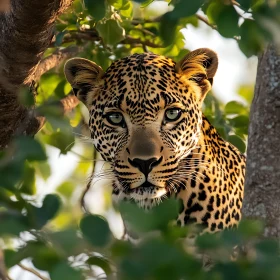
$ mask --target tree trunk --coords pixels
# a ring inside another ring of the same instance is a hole
[[[73,0],[10,0],[9,11],[4,12],[0,12],[0,108],[0,150],[7,146],[12,136],[16,134],[35,134],[41,125],[42,119],[36,117],[34,111],[24,107],[18,100],[19,89],[22,84],[31,85],[39,62],[44,52],[49,45],[54,35],[54,23],[56,19],[64,10],[70,6]]]
[[[259,58],[254,98],[251,106],[250,121],[248,144],[248,155],[245,185],[245,196],[243,204],[243,213],[246,218],[257,218],[265,221],[265,237],[280,237],[280,55],[276,51],[275,46],[269,45],[266,50]]]

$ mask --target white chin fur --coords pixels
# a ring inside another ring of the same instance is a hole
[[[137,201],[137,200],[150,199],[160,198],[161,197],[167,193],[167,190],[165,188],[161,188],[157,190],[153,190],[152,192],[146,191],[140,194],[136,192],[134,192],[130,193],[131,198],[132,198]]]

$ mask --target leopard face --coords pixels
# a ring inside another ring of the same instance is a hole
[[[195,197],[199,197],[199,191],[198,182],[206,177],[210,178],[208,182],[212,187],[215,174],[207,174],[217,163],[215,158],[215,143],[210,142],[213,146],[213,150],[207,148],[208,143],[205,120],[201,110],[202,103],[206,94],[210,90],[217,67],[218,61],[216,54],[208,49],[199,49],[186,55],[180,62],[176,63],[170,59],[150,53],[135,54],[114,62],[105,72],[93,62],[84,59],[76,58],[69,60],[65,67],[66,77],[71,84],[76,96],[85,103],[89,110],[90,116],[89,126],[95,147],[106,161],[111,163],[114,177],[113,186],[113,194],[116,200],[133,199],[140,207],[149,208],[171,196],[175,196],[183,200],[186,209],[197,203]],[[209,197],[204,201],[205,210],[196,217],[197,221],[202,219],[205,212],[211,196],[209,190]],[[216,138],[224,143],[216,134],[211,131],[212,138]],[[197,189],[193,191],[193,180],[197,180]],[[191,218],[190,212],[187,218]]]

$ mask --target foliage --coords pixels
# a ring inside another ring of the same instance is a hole
[[[272,241],[258,241],[259,229],[254,223],[242,224],[237,231],[230,231],[217,235],[198,237],[197,246],[200,253],[206,253],[214,259],[215,265],[208,273],[201,269],[201,261],[186,249],[184,237],[191,229],[171,226],[170,221],[175,218],[171,210],[177,207],[174,201],[159,206],[158,210],[146,214],[130,205],[125,205],[119,210],[133,214],[132,227],[147,234],[147,238],[140,245],[134,245],[126,241],[116,239],[111,231],[105,218],[95,215],[82,215],[78,201],[85,179],[91,169],[91,161],[86,160],[92,156],[92,145],[86,145],[79,142],[92,142],[86,137],[75,139],[74,135],[83,135],[83,108],[80,104],[75,111],[65,116],[56,102],[66,96],[71,90],[64,77],[60,66],[42,76],[35,88],[37,92],[37,112],[47,117],[47,122],[35,139],[27,137],[15,137],[9,148],[0,153],[0,246],[4,248],[6,265],[9,269],[28,258],[36,269],[48,272],[51,279],[102,279],[97,275],[101,270],[110,279],[207,279],[278,279],[280,274],[277,244]],[[237,40],[241,50],[248,56],[259,53],[269,40],[278,41],[280,20],[279,13],[280,5],[278,1],[251,0],[228,1],[224,0],[194,1],[172,0],[166,8],[150,9],[151,0],[138,0],[133,2],[126,0],[75,1],[71,10],[60,17],[56,25],[56,39],[45,53],[45,57],[51,56],[54,52],[72,46],[80,47],[77,55],[93,60],[104,68],[108,67],[112,60],[137,52],[150,51],[170,57],[177,61],[185,54],[183,36],[179,31],[188,24],[196,26],[201,19],[225,37]],[[222,136],[244,152],[247,134],[249,105],[252,95],[252,87],[244,87],[239,90],[244,102],[233,101],[223,105],[213,94],[209,94],[205,101],[204,112]],[[52,172],[47,159],[51,145],[63,154],[75,153],[74,146],[78,146],[82,162],[77,164],[69,178],[55,187],[55,192],[42,197],[39,188],[39,182],[48,179]],[[236,245],[242,245],[249,240],[254,242],[248,256],[239,256],[235,262],[230,261],[231,248]],[[28,99],[22,98],[23,104],[31,106]]]

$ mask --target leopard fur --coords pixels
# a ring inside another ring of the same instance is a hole
[[[77,97],[85,103],[89,110],[90,117],[89,126],[94,144],[106,162],[111,163],[114,176],[112,195],[115,201],[132,200],[145,209],[150,209],[165,199],[173,196],[182,202],[176,223],[181,226],[191,223],[201,224],[209,233],[236,226],[241,218],[241,212],[245,171],[245,156],[234,146],[221,138],[216,130],[202,113],[202,103],[207,93],[211,88],[213,80],[218,64],[217,54],[208,49],[199,49],[189,53],[178,64],[168,58],[150,53],[135,54],[116,61],[104,72],[101,67],[86,59],[74,58],[68,61],[65,67],[65,74]]]

